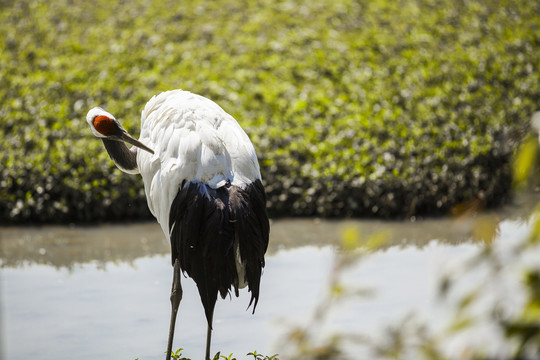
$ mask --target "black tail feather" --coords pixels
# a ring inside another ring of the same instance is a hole
[[[250,307],[253,303],[253,313],[258,302],[260,279],[269,237],[269,225],[266,209],[266,198],[263,186],[259,179],[243,188],[228,184],[217,189],[213,189],[204,184],[192,182],[183,184],[171,206],[169,220],[169,229],[171,237],[172,262],[179,258],[181,269],[196,282],[210,327],[218,292],[224,298],[233,289],[237,297],[239,284],[245,280],[251,293]],[[245,279],[239,279],[236,267],[236,247],[238,247],[241,260],[245,267]]]

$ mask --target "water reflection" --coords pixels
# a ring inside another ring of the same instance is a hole
[[[107,263],[132,262],[137,258],[155,255],[166,255],[170,253],[170,248],[156,222],[140,224],[122,224],[86,227],[82,226],[63,227],[59,226],[31,227],[0,227],[0,266],[5,267],[18,267],[30,264],[41,264],[57,267],[73,268],[76,264],[94,263],[99,267],[104,267]],[[312,219],[285,219],[272,222],[269,255],[273,254],[279,249],[287,249],[309,245],[316,246],[335,245],[339,243],[342,230],[350,226],[358,227],[365,236],[382,231],[390,236],[386,248],[398,245],[423,247],[434,239],[444,243],[457,244],[474,240],[479,227],[485,222],[497,229],[497,223],[505,219],[524,220],[540,199],[540,193],[530,193],[517,198],[514,203],[492,213],[458,219],[444,218],[410,221],[351,220],[339,221]]]
[[[172,273],[169,248],[158,225],[151,223],[82,227],[0,228],[2,344],[0,358],[15,360],[36,357],[43,359],[60,359],[76,357],[80,359],[161,359],[166,345],[170,304],[168,299]],[[333,317],[326,332],[342,329],[371,332],[414,308],[428,309],[431,305],[433,284],[439,263],[475,250],[479,245],[472,239],[479,220],[501,221],[499,237],[514,236],[525,229],[521,224],[538,200],[538,195],[526,197],[488,217],[479,216],[474,219],[436,219],[416,222],[348,221],[332,221],[311,219],[277,220],[272,223],[271,244],[261,285],[261,299],[255,315],[245,310],[250,299],[245,290],[238,299],[217,302],[213,348],[228,353],[233,352],[241,358],[250,350],[272,354],[280,351],[279,340],[292,324],[305,321],[325,289],[328,272],[332,265],[335,244],[339,243],[341,229],[355,225],[366,235],[383,230],[391,235],[385,249],[370,256],[347,275],[350,282],[377,289],[376,296],[345,304]],[[175,340],[176,346],[185,348],[185,356],[202,359],[206,332],[204,315],[195,286],[189,278],[183,281],[184,293]]]
[[[164,255],[169,253],[169,245],[166,241],[158,225],[154,223],[147,224],[119,225],[110,225],[91,227],[83,227],[75,226],[69,227],[53,226],[22,228],[8,228],[0,229],[2,236],[0,253],[3,267],[18,267],[31,264],[41,264],[56,267],[72,268],[77,264],[81,264],[93,262],[99,267],[105,267],[107,263],[132,262],[138,258],[153,255]]]

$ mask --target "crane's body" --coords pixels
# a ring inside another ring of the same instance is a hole
[[[182,90],[173,90],[156,95],[146,104],[141,117],[141,132],[139,140],[133,139],[113,116],[100,108],[94,108],[87,114],[87,120],[94,134],[102,139],[111,158],[120,169],[131,174],[138,173],[142,176],[149,209],[158,221],[171,245],[172,262],[174,267],[173,288],[171,293],[172,311],[167,356],[170,356],[176,313],[182,294],[180,283],[180,270],[193,278],[197,285],[208,323],[206,358],[210,357],[209,351],[213,312],[218,293],[224,298],[232,289],[238,297],[238,289],[248,286],[254,311],[259,297],[259,286],[269,234],[269,225],[266,210],[266,200],[255,150],[248,137],[236,120],[211,100]],[[130,149],[126,148],[124,141],[136,145]]]
[[[138,151],[137,160],[144,184],[150,210],[157,219],[166,234],[168,233],[168,212],[182,182],[190,182],[204,184],[213,189],[221,188],[228,182],[232,185],[245,188],[261,177],[256,155],[254,148],[246,134],[233,117],[212,101],[201,96],[180,90],[174,90],[155,96],[147,103],[142,114],[140,141],[155,150],[155,155],[145,151]]]

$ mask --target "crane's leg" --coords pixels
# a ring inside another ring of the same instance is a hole
[[[167,350],[166,360],[170,360],[171,356],[173,339],[174,335],[175,325],[177,314],[180,302],[182,298],[182,293],[180,267],[179,261],[180,260],[176,259],[174,265],[173,276],[173,280],[170,299],[172,307],[171,314],[169,334]]]
[[[210,347],[211,341],[212,325],[211,327],[213,316],[213,311],[212,309],[212,314],[209,322],[207,328],[206,350],[206,353],[205,360],[211,360],[210,355]]]

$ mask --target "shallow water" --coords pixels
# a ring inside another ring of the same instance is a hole
[[[169,297],[172,274],[169,249],[157,223],[109,225],[90,227],[58,227],[0,228],[1,300],[2,342],[0,346],[2,359],[13,360],[35,358],[44,359],[162,359],[166,345],[170,306]],[[411,222],[393,222],[358,220],[326,221],[315,219],[277,220],[272,222],[271,242],[261,285],[261,297],[255,314],[245,310],[250,299],[245,289],[238,298],[219,300],[216,306],[212,350],[235,354],[241,359],[243,354],[255,350],[267,354],[280,353],[283,337],[292,326],[307,322],[320,298],[324,295],[342,230],[351,226],[358,228],[365,237],[382,231],[390,237],[385,246],[345,272],[345,282],[375,290],[373,296],[356,298],[340,305],[332,314],[325,328],[326,332],[351,330],[369,332],[386,326],[415,309],[428,311],[433,304],[435,281],[441,264],[483,247],[482,241],[474,240],[474,228],[480,218],[433,219]],[[203,358],[206,327],[203,310],[193,280],[183,278],[184,295],[179,312],[174,348],[183,347],[185,357]],[[491,224],[498,224],[498,238],[503,240],[527,231],[526,216],[540,198],[537,194],[531,194],[487,217]]]

